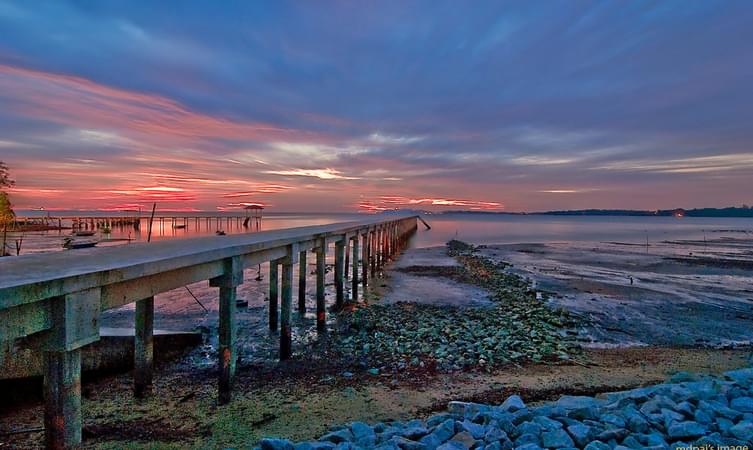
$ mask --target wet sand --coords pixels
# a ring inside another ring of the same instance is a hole
[[[602,243],[564,243],[503,245],[489,246],[481,250],[481,254],[494,259],[513,263],[513,272],[533,280],[537,289],[550,293],[554,304],[565,308],[591,322],[580,332],[586,345],[599,346],[654,345],[727,347],[750,344],[753,340],[753,239],[735,239],[725,238],[706,241],[676,241],[655,243],[648,247],[616,242]]]

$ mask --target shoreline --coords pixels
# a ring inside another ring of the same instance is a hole
[[[317,438],[331,427],[355,420],[370,422],[425,416],[444,409],[449,400],[499,402],[510,393],[522,393],[527,402],[549,400],[563,393],[588,395],[660,382],[674,371],[716,373],[751,365],[751,347],[719,350],[710,347],[653,345],[625,348],[583,349],[583,362],[572,360],[543,364],[528,360],[492,367],[470,366],[461,370],[442,371],[431,365],[400,368],[388,364],[378,367],[357,359],[348,360],[331,353],[329,347],[310,347],[312,337],[303,330],[312,325],[303,318],[299,323],[300,351],[291,362],[279,363],[243,357],[238,370],[238,394],[230,406],[216,407],[212,364],[197,368],[191,356],[161,365],[156,371],[154,392],[146,401],[133,400],[129,373],[85,381],[85,446],[93,448],[150,447],[148,441],[160,441],[158,448],[252,446],[265,436],[277,436],[297,441]],[[458,297],[473,287],[478,295],[489,295],[490,291],[462,282],[457,258],[447,256],[445,247],[408,250],[388,266],[381,278],[372,278],[366,304],[398,307],[411,300],[424,300],[425,307],[486,311],[491,306],[482,297]],[[31,428],[39,424],[40,404],[32,402],[10,411],[0,411],[0,431],[23,424]],[[265,352],[260,345],[266,338],[274,349],[274,339],[264,332],[246,334],[247,328],[238,333],[250,350]],[[10,444],[31,449],[41,441],[32,435],[14,435]],[[477,252],[490,259],[509,246],[481,246]],[[420,290],[406,293],[403,288],[423,279],[423,286],[434,286],[434,293]],[[193,358],[211,358],[214,350],[206,345],[195,350]],[[331,325],[334,338],[348,321],[338,316]],[[244,294],[263,299],[264,282]],[[251,305],[249,317],[264,316],[257,308],[264,305]],[[504,269],[517,273],[526,267],[518,262]],[[211,291],[197,291],[200,300],[210,302]],[[130,320],[127,310],[118,312],[119,320]],[[533,280],[537,293],[541,288],[541,281]],[[444,298],[434,296],[437,290],[448,295]],[[550,297],[556,306],[563,299]],[[190,303],[183,303],[182,309],[195,306]],[[169,310],[181,316],[187,311]],[[212,327],[204,318],[201,326]],[[171,304],[169,296],[163,304]]]

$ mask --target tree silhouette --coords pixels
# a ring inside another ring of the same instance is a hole
[[[0,161],[0,189],[4,188],[8,188],[15,185],[15,181],[10,178],[9,169],[7,165],[4,162]]]

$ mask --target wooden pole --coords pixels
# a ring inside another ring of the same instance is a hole
[[[292,292],[293,264],[289,258],[282,263],[282,293],[281,316],[280,339],[280,360],[286,360],[290,358],[292,354],[291,312],[292,300]]]
[[[157,202],[153,203],[153,208],[150,217],[148,228],[148,235],[147,242],[150,242],[152,233],[152,228],[156,207],[156,203]]]
[[[323,238],[322,241],[316,252],[316,304],[317,330],[323,333],[326,329],[326,314],[325,283],[326,261],[326,253],[327,249],[326,242]]]
[[[307,257],[307,251],[301,251],[299,254],[299,274],[298,305],[298,309],[300,314],[305,314],[306,308],[306,287],[307,265],[306,261]]]
[[[355,303],[358,299],[358,285],[359,281],[358,270],[359,248],[359,239],[357,234],[353,240],[353,250],[352,273],[352,301]]]
[[[218,395],[218,404],[224,404],[230,403],[237,359],[235,314],[237,299],[237,288],[243,281],[243,271],[239,256],[225,259],[224,275],[210,280],[210,286],[219,288],[219,344],[218,348],[219,366]]]
[[[269,262],[269,327],[271,331],[276,331],[278,324],[278,313],[279,283],[278,279],[279,267],[279,260],[273,260]]]
[[[348,269],[350,262],[350,241],[351,240],[347,239],[345,240],[344,249],[345,256],[344,267]],[[349,274],[347,270],[345,270],[344,273],[344,278],[347,279],[349,278]]]
[[[339,309],[343,307],[344,303],[344,273],[347,269],[344,263],[345,255],[345,249],[347,238],[344,239],[335,243],[335,256],[334,277],[336,292],[336,308]]]
[[[361,235],[363,248],[362,250],[363,254],[361,268],[364,291],[364,296],[366,292],[366,288],[368,284],[368,271],[369,267],[368,260],[369,262],[370,252],[369,237],[368,230]]]
[[[44,389],[45,407],[44,411],[45,443],[47,449],[66,449],[78,447],[82,440],[81,387],[80,375],[81,367],[81,354],[80,349],[66,351],[44,351]]]
[[[150,297],[136,302],[135,321],[134,364],[134,395],[138,398],[142,398],[150,391],[153,381],[153,330],[154,308],[154,297]]]

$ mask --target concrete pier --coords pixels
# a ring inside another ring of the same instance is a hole
[[[293,291],[294,265],[299,264],[299,303],[302,289],[305,303],[305,284],[301,287],[300,278],[306,269],[306,252],[316,251],[316,298],[317,330],[326,331],[325,264],[329,245],[334,243],[336,300],[340,307],[344,302],[345,263],[347,243],[352,242],[352,301],[358,301],[359,284],[366,281],[372,248],[371,237],[376,232],[402,242],[417,229],[417,217],[376,217],[371,220],[252,233],[134,244],[126,246],[83,249],[74,253],[66,252],[24,255],[12,258],[0,258],[0,346],[24,345],[25,351],[42,352],[44,356],[45,440],[47,448],[72,448],[81,444],[81,347],[99,340],[99,316],[102,311],[136,302],[134,349],[134,395],[146,395],[152,382],[154,353],[153,347],[154,295],[205,280],[219,291],[218,403],[230,403],[237,358],[235,317],[237,289],[243,282],[243,271],[269,261],[269,325],[271,330],[277,330],[279,298],[280,359],[292,358],[291,313]],[[398,247],[394,243],[389,249],[392,255]]]

